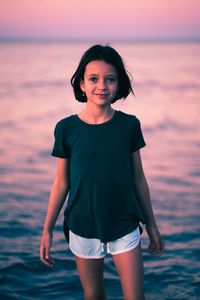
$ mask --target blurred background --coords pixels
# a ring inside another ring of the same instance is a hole
[[[70,83],[70,79],[78,64],[83,52],[96,43],[109,44],[115,48],[123,58],[127,69],[133,76],[133,86],[136,97],[130,95],[126,101],[119,101],[112,107],[137,116],[140,120],[147,145],[142,151],[144,169],[149,183],[154,210],[160,230],[165,240],[166,251],[162,258],[153,257],[147,254],[148,239],[144,232],[142,238],[145,272],[145,291],[147,300],[199,299],[200,291],[200,226],[199,222],[200,216],[200,160],[199,156],[200,136],[200,5],[198,0],[184,0],[166,1],[152,0],[86,1],[44,0],[40,1],[28,0],[0,0],[0,7],[0,166],[0,299],[59,299],[84,299],[73,256],[70,252],[64,238],[62,230],[63,210],[55,228],[52,253],[57,263],[53,269],[49,269],[39,261],[39,246],[48,203],[49,194],[56,170],[56,159],[50,156],[54,140],[53,131],[58,120],[82,110],[84,105],[75,100]],[[108,299],[123,299],[119,279],[110,255],[105,259],[105,283]]]

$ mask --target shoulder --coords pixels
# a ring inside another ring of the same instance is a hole
[[[140,122],[138,118],[134,115],[130,114],[120,111],[118,111],[120,118],[128,123],[131,123],[129,124],[133,125],[135,124],[136,126],[140,124]]]
[[[71,131],[69,130],[73,128],[75,123],[76,123],[76,117],[75,115],[71,115],[69,116],[64,118],[58,121],[55,127],[54,134],[57,135],[62,135],[62,136],[67,134],[67,132]]]
[[[57,122],[56,127],[67,127],[73,124],[75,120],[75,115],[71,115],[62,119]]]

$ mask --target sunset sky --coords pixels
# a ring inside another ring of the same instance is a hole
[[[100,0],[96,1],[92,0],[6,0],[0,0],[0,37],[28,37],[82,39],[100,39],[104,38],[123,39],[165,38],[191,38],[200,37],[200,0]]]

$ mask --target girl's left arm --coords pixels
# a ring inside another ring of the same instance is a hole
[[[138,151],[132,153],[132,166],[136,196],[139,202],[144,215],[146,226],[146,230],[148,234],[150,239],[150,243],[148,248],[148,252],[151,254],[156,254],[156,252],[159,258],[162,254],[164,250],[164,242],[159,232],[155,219],[151,203],[150,194],[146,178],[145,177],[142,165],[142,163],[139,149]]]

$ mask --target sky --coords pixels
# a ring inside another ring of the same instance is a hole
[[[200,0],[0,0],[0,37],[56,38],[69,39],[106,39],[106,38],[119,40],[140,39],[157,39],[196,38],[200,38]]]

